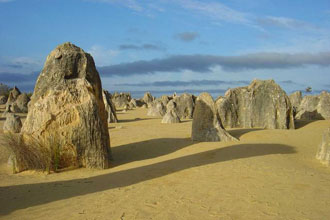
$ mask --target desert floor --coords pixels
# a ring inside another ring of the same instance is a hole
[[[12,175],[6,164],[8,152],[0,146],[0,219],[142,219],[194,219],[198,220],[213,219],[318,219],[322,220],[330,219],[330,167],[325,167],[314,158],[324,130],[330,126],[330,121],[299,122],[297,130],[228,129],[231,134],[241,140],[237,142],[227,142],[197,143],[190,140],[192,121],[186,120],[179,124],[161,124],[161,119],[146,116],[146,109],[141,108],[124,113],[118,112],[120,123],[109,124],[111,143],[114,160],[112,168],[105,170],[76,169],[48,175],[38,172],[28,171]],[[0,117],[1,129],[5,119]]]

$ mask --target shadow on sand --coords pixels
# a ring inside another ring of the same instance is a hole
[[[299,129],[304,127],[311,123],[318,121],[320,120],[315,120],[299,119],[300,120],[296,119],[295,122],[295,129]]]
[[[116,166],[130,162],[148,159],[155,158],[161,156],[166,155],[186,147],[193,144],[192,140],[189,138],[179,139],[181,138],[162,138],[158,139],[153,139],[140,142],[133,143],[112,148],[112,152],[114,159],[113,163],[115,167]]]
[[[227,130],[230,134],[231,135],[234,137],[236,137],[238,139],[243,135],[250,132],[256,131],[263,130],[262,128],[241,128],[243,129],[238,129],[228,130],[227,128]]]
[[[275,154],[290,154],[295,153],[294,148],[289,146],[277,144],[238,144],[229,146],[177,158],[157,163],[129,169],[110,173],[88,178],[77,179],[64,181],[58,181],[47,183],[40,183],[0,187],[0,215],[6,215],[16,210],[23,209],[47,203],[103,191],[120,187],[128,186],[149,180],[194,167],[226,161],[254,157]],[[143,155],[138,155],[138,147],[143,148],[142,145],[147,144],[142,142],[140,146],[138,142],[135,144],[137,149],[132,151],[133,144],[127,147],[123,146],[114,151],[116,157],[133,158],[135,159],[126,159],[126,162],[138,159],[144,159],[157,156],[156,151]],[[173,148],[166,149],[162,149],[162,155],[187,146],[190,142],[185,139],[181,140],[177,139],[158,139],[160,145],[168,143],[175,145]],[[157,140],[152,140],[152,144],[157,145]],[[140,153],[145,154],[145,150]]]

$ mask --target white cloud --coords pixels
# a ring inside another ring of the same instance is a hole
[[[182,7],[186,9],[189,9],[209,17],[215,20],[223,21],[232,23],[245,24],[251,24],[248,13],[244,13],[233,9],[221,3],[217,2],[212,2],[189,0],[178,0],[174,2],[177,2]]]
[[[0,72],[17,73],[23,73],[30,74],[31,72],[38,71],[42,68],[42,61],[34,58],[28,57],[0,57]]]
[[[114,50],[110,49],[106,49],[103,47],[98,45],[94,45],[86,52],[90,53],[93,56],[96,66],[103,66],[112,64],[112,59],[118,55],[119,53],[119,51]]]

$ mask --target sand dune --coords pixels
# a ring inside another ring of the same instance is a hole
[[[220,142],[204,143],[192,142],[190,138],[192,121],[186,120],[179,124],[161,124],[161,119],[146,116],[147,109],[141,108],[124,113],[118,112],[119,123],[109,125],[110,137],[114,160],[112,168],[105,170],[78,169],[47,175],[31,171],[11,175],[5,164],[7,153],[1,148],[0,191],[0,219],[199,219],[330,219],[330,169],[322,165],[314,158],[324,130],[330,126],[330,120],[314,121],[299,121],[297,130],[229,129],[230,134],[241,140],[224,143]],[[0,126],[2,127],[4,121],[1,117]]]

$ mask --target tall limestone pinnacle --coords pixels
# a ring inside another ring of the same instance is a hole
[[[93,58],[90,54],[86,53],[80,48],[71,43],[65,43],[60,45],[49,54],[44,65],[44,67],[37,80],[34,91],[29,104],[29,111],[21,132],[25,136],[30,136],[45,140],[49,137],[55,138],[61,145],[63,153],[67,154],[71,157],[74,164],[82,167],[93,168],[108,168],[111,154],[106,112],[102,96],[102,89],[100,77],[96,69]]]

